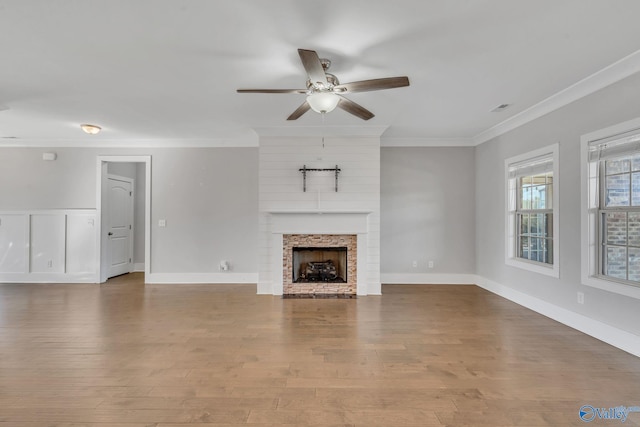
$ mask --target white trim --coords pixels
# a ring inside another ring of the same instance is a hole
[[[588,286],[637,299],[640,299],[640,287],[633,286],[615,282],[597,277],[591,276],[582,276],[582,284]]]
[[[506,265],[541,274],[557,278],[560,278],[560,266],[559,251],[560,243],[560,229],[559,225],[560,211],[559,205],[560,201],[559,146],[558,142],[557,143],[505,159],[505,262]],[[510,211],[509,202],[510,192],[515,190],[510,188],[510,181],[509,172],[510,166],[516,164],[539,158],[551,153],[553,160],[553,197],[552,201],[553,221],[553,265],[550,266],[539,263],[523,260],[515,256],[515,231],[513,228],[515,224],[511,217],[515,211]]]
[[[358,294],[358,296],[378,296],[382,295],[382,283],[380,282],[368,282],[368,289],[366,294]]]
[[[257,294],[260,295],[275,295],[273,289],[273,283],[271,282],[259,281],[258,279],[257,284]]]
[[[145,283],[154,284],[256,284],[258,280],[258,273],[231,273],[227,272],[225,273],[152,273],[145,276]]]
[[[465,137],[443,138],[438,138],[426,137],[422,138],[418,137],[387,137],[381,136],[381,147],[471,147],[476,145],[472,138]]]
[[[79,209],[71,208],[66,208],[64,209],[44,209],[22,210],[1,210],[0,214],[5,215],[31,215],[35,214],[44,215],[62,215],[85,214],[95,214],[97,210],[89,208],[77,208]]]
[[[517,258],[513,258],[505,257],[505,264],[509,266],[536,273],[556,278],[559,278],[559,268],[555,268],[555,266],[549,266],[539,263],[532,261],[521,260]]]
[[[227,138],[197,139],[155,139],[151,140],[141,139],[127,139],[123,140],[107,139],[96,139],[92,138],[90,146],[94,148],[221,148],[258,147],[258,141],[257,136],[254,132],[249,130],[250,135],[240,135]],[[42,139],[19,138],[2,140],[2,147],[21,147],[44,148],[50,147],[57,148],[73,148],[77,147],[86,148],[88,144],[86,139]]]
[[[640,336],[628,332],[614,327],[588,317],[544,301],[480,276],[476,276],[476,282],[478,286],[484,289],[570,327],[636,356],[640,357]]]
[[[67,272],[69,260],[68,253],[68,222],[70,216],[88,216],[94,228],[97,227],[97,211],[94,209],[88,209],[80,208],[78,209],[56,209],[16,210],[0,211],[0,215],[8,215],[23,216],[25,220],[23,232],[24,242],[24,250],[23,254],[25,262],[23,271],[5,272],[0,272],[0,283],[97,283],[95,271],[75,272]],[[30,247],[31,237],[31,218],[35,215],[47,215],[60,216],[64,217],[65,224],[64,261],[64,272],[32,272],[30,268],[32,263]]]
[[[477,276],[473,274],[464,274],[414,273],[381,273],[381,282],[386,285],[403,284],[446,284],[463,285],[476,284]]]
[[[27,273],[0,273],[0,283],[44,283],[55,284],[78,283],[88,283],[92,284],[97,283],[95,280],[95,273],[91,272],[81,273],[38,273],[31,272]]]
[[[521,126],[593,93],[634,74],[640,72],[640,49],[606,67],[543,100],[519,113],[488,129],[474,136],[473,140],[475,145],[481,144]]]
[[[261,127],[253,128],[260,138],[265,137],[357,137],[374,137],[378,138],[388,129],[389,125],[383,125],[379,126],[283,126]]]
[[[581,199],[580,203],[581,231],[581,284],[632,298],[640,299],[640,287],[620,283],[600,277],[594,275],[597,271],[595,250],[599,240],[589,210],[589,168],[589,159],[588,150],[590,142],[615,136],[640,128],[640,117],[628,121],[597,130],[581,136],[580,141],[580,173]]]

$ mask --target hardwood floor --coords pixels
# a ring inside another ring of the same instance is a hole
[[[640,359],[532,312],[474,286],[384,286],[383,295],[354,299],[288,299],[255,295],[255,285],[144,285],[140,274],[118,277],[103,285],[0,285],[0,427],[13,426],[151,426],[174,427],[194,423],[221,427],[240,426],[583,426],[578,413],[583,404],[600,408],[640,406]],[[640,426],[640,413],[630,413],[625,426]],[[618,425],[621,421],[596,419],[589,425]]]

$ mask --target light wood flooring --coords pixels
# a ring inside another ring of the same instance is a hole
[[[195,423],[220,427],[241,426],[505,426],[584,426],[577,413],[583,404],[601,408],[640,405],[640,359],[473,286],[396,285],[383,287],[383,295],[352,299],[288,299],[255,295],[255,285],[144,285],[140,274],[131,274],[100,285],[66,284],[0,284],[0,427],[81,426],[121,427],[146,426],[175,427]],[[587,425],[640,426],[640,413],[630,413],[627,422],[596,420]]]

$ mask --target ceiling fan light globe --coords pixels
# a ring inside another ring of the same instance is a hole
[[[312,110],[319,113],[328,113],[334,110],[338,104],[340,100],[339,96],[329,92],[321,92],[312,94],[307,97],[307,101]]]

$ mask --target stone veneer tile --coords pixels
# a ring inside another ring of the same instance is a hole
[[[355,295],[357,288],[357,235],[307,234],[285,234],[283,237],[283,295],[335,294]],[[315,283],[293,283],[292,273],[293,257],[293,247],[347,247],[347,283],[327,283],[323,282]]]

